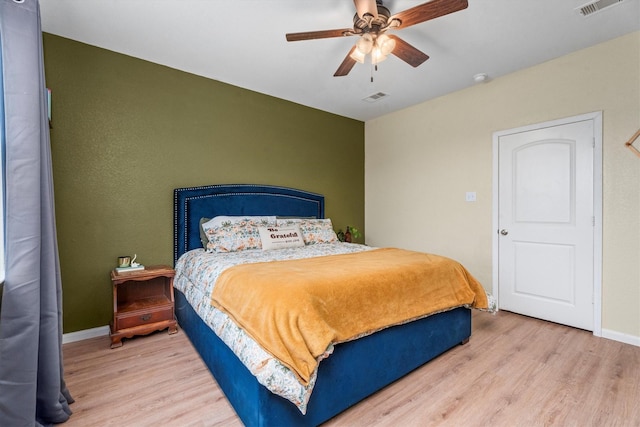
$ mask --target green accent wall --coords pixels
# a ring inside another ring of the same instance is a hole
[[[336,230],[350,224],[364,231],[364,123],[113,52],[44,33],[45,72],[47,85],[52,91],[52,122],[51,137],[58,240],[63,288],[64,333],[107,325],[112,317],[112,292],[109,274],[119,255],[138,255],[138,261],[146,265],[173,264],[173,189],[179,187],[234,183],[268,184],[298,188],[322,194],[326,196],[326,216],[332,218]]]

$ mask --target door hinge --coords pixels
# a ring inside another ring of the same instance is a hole
[[[595,216],[592,216],[592,226],[596,227],[595,226],[596,224],[595,217]]]

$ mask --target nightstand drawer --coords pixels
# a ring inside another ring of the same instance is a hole
[[[134,312],[123,315],[117,315],[117,330],[125,329],[167,320],[173,320],[173,308],[170,306],[163,309],[144,312]]]

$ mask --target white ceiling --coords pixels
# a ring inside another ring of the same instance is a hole
[[[473,79],[474,74],[485,73],[492,79],[640,29],[640,0],[626,0],[586,17],[574,10],[590,0],[470,0],[468,9],[394,32],[400,37],[429,55],[430,59],[415,69],[394,56],[381,63],[376,73],[369,64],[356,64],[347,77],[332,76],[357,38],[349,37],[291,42],[285,41],[285,33],[346,28],[351,27],[355,8],[352,0],[40,0],[43,31],[287,100],[340,115],[364,121],[476,84]],[[427,1],[386,0],[385,4],[393,14]],[[378,91],[390,95],[372,103],[362,100]]]

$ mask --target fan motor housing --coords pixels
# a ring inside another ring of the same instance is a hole
[[[380,3],[378,3],[377,8],[378,16],[375,17],[367,12],[362,18],[356,13],[353,20],[354,24],[354,30],[359,33],[364,33],[371,32],[378,33],[381,29],[386,27],[391,15],[390,10]]]

